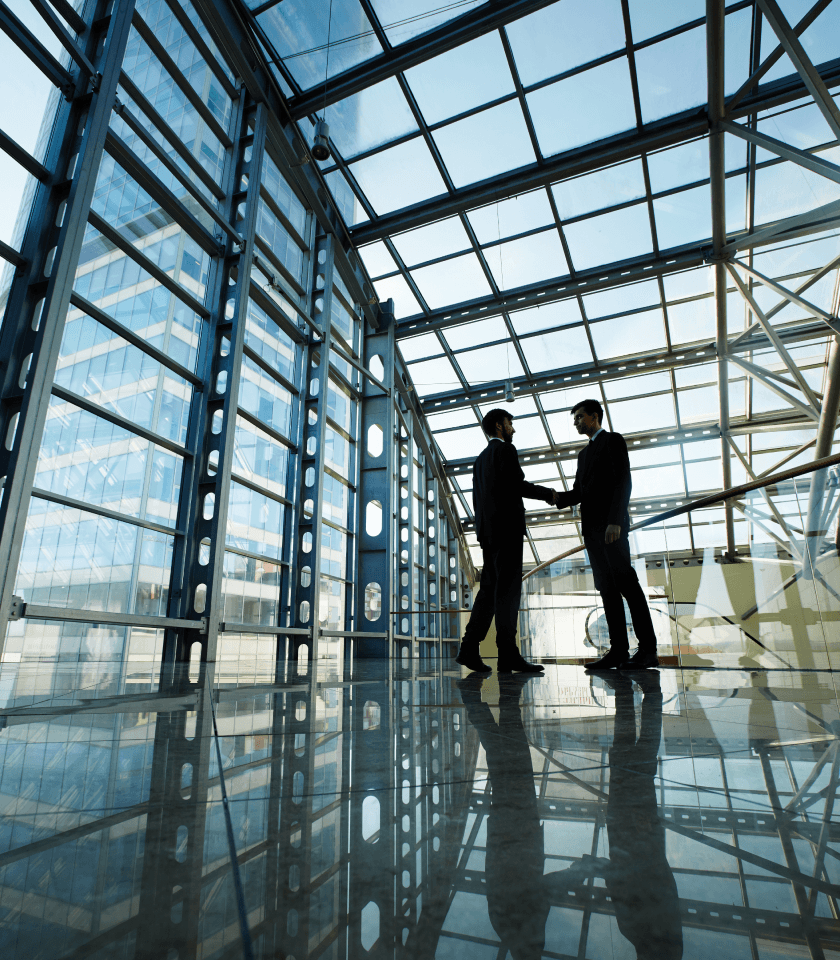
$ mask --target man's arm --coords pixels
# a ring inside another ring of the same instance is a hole
[[[505,480],[511,490],[523,498],[540,500],[550,504],[555,503],[555,491],[550,488],[536,485],[527,481],[522,470],[515,447],[511,444],[505,444],[502,455],[504,467]]]
[[[576,505],[581,503],[582,497],[581,485],[579,481],[581,472],[581,458],[579,454],[577,463],[576,474],[572,489],[568,491],[556,491],[555,498],[555,505],[558,509],[562,509]]]
[[[627,513],[632,487],[628,450],[626,443],[622,435],[614,433],[610,436],[612,464],[615,480],[615,485],[608,513],[608,524],[620,526]]]

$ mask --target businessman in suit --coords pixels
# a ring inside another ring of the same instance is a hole
[[[617,668],[642,669],[658,666],[655,634],[647,601],[630,558],[628,505],[631,491],[630,465],[626,442],[620,434],[606,431],[601,426],[603,411],[598,400],[583,400],[571,410],[577,431],[590,440],[579,454],[574,484],[571,492],[557,492],[556,501],[559,508],[580,504],[583,535],[596,586],[600,593],[610,637],[610,650],[598,660],[587,664],[587,670],[597,671]],[[637,651],[631,658],[622,596],[627,602],[638,643]]]
[[[482,672],[491,671],[479,656],[479,645],[486,635],[495,615],[498,655],[497,669],[501,674],[513,671],[540,672],[544,667],[525,661],[516,645],[517,620],[521,591],[523,560],[523,541],[526,526],[523,496],[556,505],[557,491],[529,483],[525,480],[512,439],[515,433],[510,412],[497,408],[488,412],[482,420],[482,428],[489,439],[487,446],[475,462],[473,469],[473,498],[477,538],[482,549],[483,561],[480,586],[456,661],[471,670]]]

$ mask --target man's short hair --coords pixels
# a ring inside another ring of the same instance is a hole
[[[488,437],[492,437],[496,435],[496,426],[503,423],[506,418],[513,420],[513,416],[510,412],[500,408],[493,408],[483,418],[481,422],[482,429]]]
[[[585,399],[575,404],[570,410],[572,417],[578,409],[582,409],[587,415],[591,416],[597,414],[599,422],[603,422],[603,409],[601,403],[596,399]]]

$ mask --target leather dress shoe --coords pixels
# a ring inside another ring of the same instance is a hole
[[[540,664],[533,663],[526,660],[521,656],[509,659],[499,659],[497,666],[497,672],[501,674],[514,672],[531,673],[543,673],[544,667]]]
[[[465,650],[462,645],[455,662],[474,672],[490,673],[491,669],[481,658],[477,650]]]
[[[627,653],[617,653],[611,650],[598,660],[590,662],[585,665],[585,671],[596,671],[594,672],[616,669],[623,667],[627,657]]]
[[[647,651],[638,650],[635,654],[627,659],[622,665],[622,669],[631,670],[643,670],[658,667],[659,663],[655,650]]]

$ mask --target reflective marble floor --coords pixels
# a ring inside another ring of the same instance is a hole
[[[351,670],[325,660],[303,675],[257,662],[220,665],[214,676],[158,681],[152,663],[4,664],[0,670],[0,947],[4,960],[242,958],[567,958],[624,960],[840,958],[840,808],[835,809],[840,763],[837,677],[829,672],[660,670],[611,679],[589,678],[579,667],[549,666],[541,678],[478,679],[430,662],[367,662]]]

